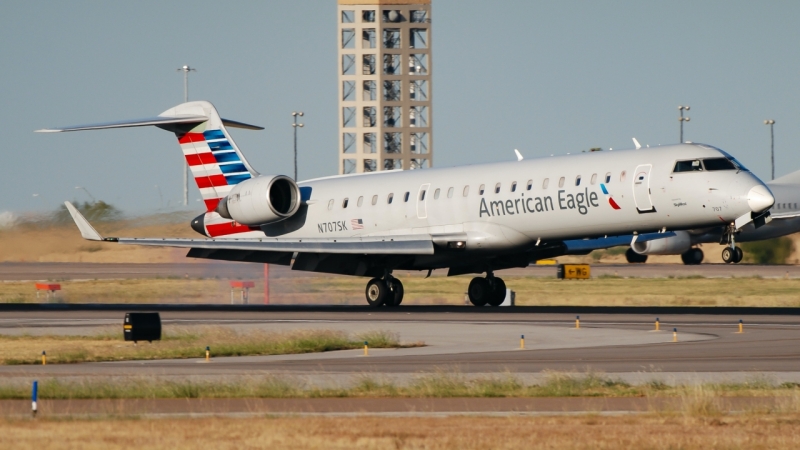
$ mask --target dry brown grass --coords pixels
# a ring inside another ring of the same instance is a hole
[[[17,227],[10,229],[0,229],[0,262],[96,262],[155,263],[178,262],[194,262],[185,258],[186,251],[181,249],[127,246],[110,243],[97,243],[84,240],[74,225],[68,225],[43,228],[33,227]],[[187,224],[167,224],[144,226],[138,221],[121,221],[108,224],[96,224],[99,232],[107,236],[144,237],[199,237]]]
[[[598,278],[582,281],[566,281],[553,278],[505,277],[506,284],[516,291],[518,305],[647,306],[773,306],[800,307],[800,279],[720,278]],[[62,291],[58,294],[61,301],[87,303],[230,303],[230,288],[227,280],[174,278],[170,279],[149,279],[70,281],[62,282]],[[357,277],[330,276],[326,277],[311,276],[307,277],[273,278],[270,286],[272,303],[356,304],[364,304],[364,279]],[[403,304],[464,304],[464,291],[470,277],[433,277],[428,279],[397,273],[404,283],[406,294]],[[0,285],[0,302],[37,302],[32,282],[7,282]],[[263,300],[263,280],[256,280],[256,287],[251,290],[250,303],[259,305]]]
[[[112,449],[194,449],[201,448],[238,449],[246,448],[299,449],[541,449],[565,448],[592,449],[646,448],[651,449],[725,449],[732,448],[775,449],[792,449],[800,447],[800,415],[734,416],[696,419],[677,416],[640,415],[632,416],[599,416],[595,415],[532,417],[355,417],[288,417],[176,419],[172,418],[132,419],[0,420],[0,448],[29,449],[51,448]]]

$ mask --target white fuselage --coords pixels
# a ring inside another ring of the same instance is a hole
[[[421,234],[457,236],[466,243],[466,251],[501,250],[531,246],[539,242],[662,230],[694,229],[728,224],[751,211],[747,194],[762,182],[748,171],[673,173],[676,161],[700,158],[720,158],[724,153],[712,147],[692,144],[634,150],[597,152],[510,162],[413,171],[396,171],[315,179],[299,183],[301,189],[311,189],[302,213],[283,222],[262,226],[262,230],[234,234],[225,238],[250,238],[262,236],[293,238],[324,238]],[[206,223],[214,223],[215,213],[208,213]]]

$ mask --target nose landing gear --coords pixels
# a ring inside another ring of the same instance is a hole
[[[735,241],[735,231],[733,223],[728,228],[722,237],[721,244],[728,246],[722,250],[722,258],[725,263],[738,263],[742,261],[743,257],[743,252],[741,248],[736,246]]]
[[[500,306],[506,298],[506,286],[504,281],[498,277],[494,277],[493,272],[488,272],[486,278],[477,277],[472,279],[468,288],[468,296],[471,303],[476,306],[483,306],[487,305],[494,306]]]

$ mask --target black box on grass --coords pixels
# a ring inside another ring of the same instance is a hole
[[[138,312],[136,313],[126,313],[123,326],[124,334],[124,340],[136,342],[141,341],[161,340],[161,327],[160,314],[157,312]]]

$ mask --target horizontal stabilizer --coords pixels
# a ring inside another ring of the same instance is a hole
[[[199,124],[209,119],[204,116],[190,115],[185,116],[165,117],[159,116],[141,119],[90,124],[56,128],[36,130],[36,132],[43,133],[49,133],[75,131],[107,129],[148,126],[160,126],[176,124]]]
[[[242,122],[234,121],[229,119],[221,118],[223,125],[230,127],[245,129],[254,130],[264,130],[264,127],[248,124]]]
[[[84,216],[69,202],[65,202],[66,207],[73,219],[84,239],[96,241],[103,241],[104,239],[92,226]]]

